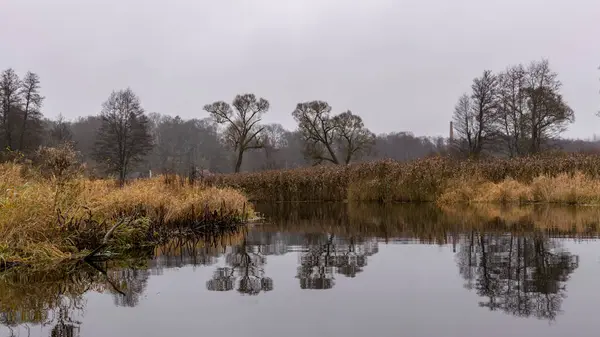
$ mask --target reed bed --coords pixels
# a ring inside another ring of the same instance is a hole
[[[93,249],[100,244],[106,232],[116,224],[122,222],[112,235],[111,242],[118,245],[134,246],[144,243],[163,227],[179,226],[185,223],[197,223],[208,219],[218,221],[224,219],[235,221],[242,220],[253,216],[253,211],[245,196],[232,188],[211,187],[174,182],[164,177],[134,181],[121,188],[112,180],[88,180],[79,175],[68,179],[60,179],[54,176],[46,177],[37,168],[11,163],[0,164],[0,265],[14,263],[48,262],[76,257]]]
[[[242,190],[254,201],[280,202],[285,201],[354,201],[409,202],[474,203],[480,202],[509,203],[532,203],[537,202],[579,204],[600,204],[600,156],[596,155],[555,153],[514,159],[458,160],[442,157],[433,157],[410,162],[382,161],[349,165],[329,165],[307,168],[222,175],[218,175],[208,178],[206,182],[215,186],[227,186]]]

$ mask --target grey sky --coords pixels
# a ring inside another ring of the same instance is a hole
[[[594,114],[600,107],[599,83],[600,47],[600,3],[596,0],[303,0],[144,0],[0,0],[0,69],[12,67],[21,73],[31,69],[40,75],[46,99],[44,113],[51,118],[62,112],[67,118],[98,113],[101,104],[112,90],[130,86],[140,96],[146,111],[187,117],[206,117],[202,105],[217,100],[230,101],[238,93],[253,92],[270,100],[271,110],[264,120],[281,123],[288,128],[295,128],[291,113],[297,102],[316,99],[329,101],[336,113],[349,109],[363,116],[365,122],[374,132],[411,131],[418,135],[446,135],[456,99],[484,69],[501,70],[510,64],[548,58],[564,84],[563,94],[575,111],[577,120],[566,135],[572,137],[591,137],[600,122]]]

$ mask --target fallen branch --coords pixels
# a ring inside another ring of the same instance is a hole
[[[117,223],[111,228],[109,230],[105,235],[102,241],[102,243],[89,254],[83,260],[87,260],[91,259],[107,246],[108,242],[108,241],[116,229],[124,223],[126,222],[123,218],[121,221]]]

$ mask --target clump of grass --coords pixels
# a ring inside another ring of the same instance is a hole
[[[245,191],[252,200],[274,202],[289,201],[355,201],[400,202],[429,202],[458,203],[488,202],[511,203],[546,202],[575,203],[600,203],[600,190],[594,188],[600,183],[600,156],[585,154],[563,154],[557,153],[510,159],[459,160],[443,157],[434,157],[408,162],[398,162],[389,160],[349,165],[329,165],[307,168],[238,174],[218,175],[207,178],[207,182],[215,186],[230,186]],[[557,182],[565,188],[554,189],[549,186]]]
[[[111,240],[118,245],[134,246],[143,243],[157,226],[166,226],[204,220],[210,213],[212,219],[218,219],[220,215],[229,219],[239,221],[253,216],[253,211],[244,195],[231,188],[221,188],[187,184],[166,184],[163,177],[134,181],[122,188],[112,180],[90,180],[83,177],[76,161],[68,148],[56,150],[44,150],[39,152],[45,159],[29,165],[19,164],[15,162],[0,164],[0,264],[46,262],[70,258],[94,249],[108,230],[115,224],[122,222],[126,223],[114,231]]]

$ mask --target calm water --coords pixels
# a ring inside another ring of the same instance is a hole
[[[389,207],[305,204],[293,206],[258,206],[270,222],[226,237],[184,242],[173,242],[130,261],[112,262],[99,265],[73,264],[38,273],[0,275],[0,336],[345,336],[565,336],[597,336],[597,305],[600,301],[600,242],[595,239],[600,210],[560,208],[438,210],[428,206],[401,206]]]

